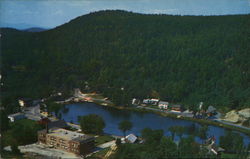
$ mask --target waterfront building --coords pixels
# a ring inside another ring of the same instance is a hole
[[[79,155],[85,155],[92,152],[94,148],[94,137],[89,136],[84,134],[68,130],[60,128],[53,128],[51,129],[46,129],[39,131],[38,132],[38,142],[41,143],[48,145],[54,148],[63,150],[69,152]]]

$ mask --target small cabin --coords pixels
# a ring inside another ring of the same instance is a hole
[[[133,98],[132,101],[132,105],[139,105],[140,104],[140,100],[135,98]]]
[[[217,109],[212,106],[209,106],[206,112],[207,116],[212,116],[217,114],[216,110]]]
[[[136,142],[138,138],[133,134],[130,134],[126,136],[126,137],[121,139],[121,142],[124,143],[135,143]]]
[[[160,109],[164,109],[167,110],[169,105],[169,103],[164,101],[160,101],[158,105],[158,106]]]
[[[175,104],[177,105],[171,105],[170,107],[171,111],[178,112],[182,112],[183,110],[183,106],[181,105]]]

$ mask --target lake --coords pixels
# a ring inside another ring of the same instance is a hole
[[[68,122],[72,122],[78,125],[78,116],[82,116],[90,114],[97,114],[101,116],[104,120],[106,124],[104,131],[105,133],[117,135],[122,136],[123,134],[118,128],[118,123],[124,120],[130,120],[133,124],[133,128],[129,131],[125,134],[132,133],[136,135],[140,135],[141,130],[145,128],[158,129],[163,129],[166,136],[170,136],[172,134],[168,130],[169,127],[178,125],[179,126],[189,126],[194,123],[195,123],[198,128],[200,124],[190,121],[183,120],[166,117],[163,117],[157,114],[151,113],[136,112],[128,110],[121,110],[109,107],[102,106],[92,103],[83,103],[79,104],[70,104],[66,105],[58,112],[61,113],[63,119]],[[208,126],[209,128],[208,132],[208,136],[215,136],[217,145],[219,142],[219,137],[224,135],[226,130],[224,128],[213,126]],[[246,144],[250,143],[250,137],[242,133],[240,133],[244,138],[244,143]],[[202,141],[196,136],[197,143]],[[178,137],[176,137],[175,140],[178,141]]]

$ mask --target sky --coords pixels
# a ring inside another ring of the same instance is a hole
[[[161,14],[184,15],[219,15],[246,14],[250,14],[250,0],[0,0],[0,27],[13,27],[18,29],[22,29],[31,27],[35,27],[52,28],[63,24],[79,16],[95,11],[110,9],[120,9],[139,13],[154,14]]]

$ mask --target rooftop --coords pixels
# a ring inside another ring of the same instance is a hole
[[[19,112],[20,113],[11,114],[7,116],[9,117],[13,117],[20,116],[24,116],[24,114]]]
[[[169,104],[169,102],[164,101],[160,101],[159,104]]]
[[[67,123],[65,121],[61,120],[56,120],[58,121],[53,121],[48,123],[48,128],[50,129],[55,127],[60,128],[64,128],[68,127]]]
[[[48,134],[51,136],[54,136],[62,138],[68,140],[82,141],[85,140],[92,138],[93,137],[84,134],[72,131],[67,130],[65,129],[57,128],[55,129],[50,129]]]

